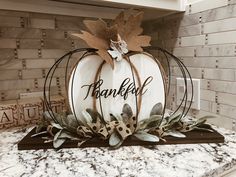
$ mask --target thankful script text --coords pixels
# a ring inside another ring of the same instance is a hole
[[[91,96],[96,98],[102,97],[106,98],[110,96],[114,97],[121,96],[125,100],[127,99],[129,94],[137,95],[141,94],[141,95],[145,94],[148,89],[147,88],[148,85],[152,82],[153,78],[154,77],[150,76],[148,77],[147,77],[140,87],[136,87],[136,83],[135,83],[129,78],[124,79],[119,88],[103,88],[102,86],[104,82],[103,79],[100,79],[96,82],[88,85],[84,85],[80,88],[87,88],[86,97],[85,95],[84,100],[90,95]],[[101,89],[102,88],[104,89]]]

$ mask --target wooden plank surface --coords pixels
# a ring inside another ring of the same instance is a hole
[[[179,144],[190,144],[211,143],[223,143],[224,141],[224,137],[215,130],[213,129],[214,132],[198,131],[193,131],[184,133],[186,136],[186,138],[177,138],[169,136],[165,136],[166,142],[162,141],[155,143],[141,141],[137,139],[134,137],[130,137],[125,140],[123,144],[123,146],[135,146],[142,145],[140,146],[151,145],[158,145]],[[28,150],[49,149],[53,149],[52,141],[51,143],[44,143],[44,141],[41,136],[35,137],[30,137],[35,133],[35,129],[34,127],[18,144],[18,150]],[[107,147],[109,146],[108,141],[103,141],[99,139],[92,139],[92,140],[85,142],[81,147],[81,148],[88,147]],[[78,148],[77,145],[77,141],[67,140],[62,146],[61,148]]]

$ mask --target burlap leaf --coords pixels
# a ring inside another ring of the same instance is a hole
[[[130,129],[132,133],[135,132],[137,125],[136,117],[134,116],[130,117],[129,117],[127,122],[126,123],[126,127]]]
[[[107,139],[109,136],[110,135],[106,127],[105,126],[101,128],[100,128],[98,132],[97,131],[98,136],[99,134],[102,139]]]
[[[93,136],[93,132],[88,128],[84,126],[78,126],[77,130],[77,134],[81,137],[90,138]]]
[[[124,12],[121,12],[116,18],[114,22],[117,25],[118,33],[121,37],[127,44],[128,48],[128,50],[133,51],[143,51],[142,47],[149,46],[150,46],[151,37],[146,35],[139,36],[143,31],[141,24],[143,16],[143,12],[139,12],[138,14],[134,15],[130,15],[128,19],[126,21],[125,18]]]
[[[95,123],[87,123],[87,124],[94,133],[98,133],[98,132],[101,127],[101,123],[102,122],[98,121]]]
[[[115,127],[117,128],[115,128],[118,133],[122,138],[124,141],[128,136],[132,135],[132,131],[123,123],[125,122],[119,121],[119,124]]]
[[[101,19],[99,19],[95,21],[93,20],[84,20],[83,22],[90,32],[95,36],[99,38],[104,39],[110,44],[110,40],[116,41],[117,39],[117,25],[114,25],[110,27],[107,26],[106,22]]]
[[[104,33],[106,30],[107,26],[106,22],[105,22],[101,19],[99,19],[95,21],[91,20],[84,20],[83,22],[90,32],[97,37],[105,39],[106,37],[105,38],[105,33]]]
[[[97,37],[97,36],[91,34],[91,33],[84,31],[80,31],[83,33],[81,34],[73,34],[73,35],[82,39],[88,44],[88,46],[92,47],[99,50],[97,51],[98,55],[100,55],[102,59],[106,61],[106,62],[112,66],[113,69],[114,65],[113,60],[111,57],[107,52],[108,47],[109,49],[109,44],[105,39]]]
[[[140,36],[131,36],[129,40],[125,42],[127,42],[128,49],[132,51],[141,51],[139,52],[143,51],[142,47],[149,46],[150,46],[151,37],[150,36],[142,35]]]
[[[121,12],[114,21],[114,22],[113,26],[109,27],[107,26],[106,22],[101,19],[95,20],[97,21],[91,20],[84,20],[84,23],[90,32],[82,31],[81,30],[82,34],[71,34],[82,39],[91,47],[97,49],[98,49],[97,54],[101,56],[102,59],[106,61],[106,63],[110,64],[113,69],[114,65],[113,60],[111,56],[108,52],[110,48],[111,41],[118,41],[118,36],[121,36],[121,40],[125,42],[127,45],[126,49],[130,51],[143,51],[142,47],[149,46],[150,44],[151,37],[149,36],[143,35],[139,35],[143,32],[143,28],[141,27],[141,23],[143,16],[143,12],[141,12],[135,15],[130,15],[127,20],[126,20],[124,16],[124,12]]]

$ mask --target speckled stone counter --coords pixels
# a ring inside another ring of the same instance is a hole
[[[86,177],[98,176],[105,177],[120,176],[124,177],[129,176],[147,177],[151,176],[156,177],[211,177],[218,176],[228,170],[236,166],[236,133],[222,129],[218,129],[219,132],[225,136],[225,143],[217,144],[204,144],[170,145],[161,145],[149,147],[134,146],[130,147],[122,147],[116,150],[110,150],[106,148],[62,149],[57,151],[53,150],[37,150],[17,151],[17,144],[31,128],[15,128],[0,131],[0,177],[6,177],[10,176],[19,177],[47,177],[45,176],[54,177],[73,177],[71,176]]]

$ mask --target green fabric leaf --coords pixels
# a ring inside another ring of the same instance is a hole
[[[170,130],[169,132],[165,132],[163,136],[169,136],[167,135],[179,138],[184,138],[187,136],[182,133],[174,130]]]
[[[101,120],[102,116],[96,111],[93,110],[89,108],[86,109],[86,110],[90,115],[92,119],[92,123],[95,123],[99,120],[97,119]]]
[[[150,116],[150,117],[154,115],[161,115],[163,111],[163,108],[162,103],[158,103],[154,105],[151,111]]]
[[[50,111],[51,112],[46,111],[42,113],[44,114],[43,115],[46,119],[47,120],[51,122],[53,120],[51,116],[52,112]]]
[[[67,139],[56,139],[58,140],[53,140],[53,146],[54,148],[58,148],[61,147],[66,140]]]
[[[127,115],[128,117],[132,117],[133,115],[132,108],[128,105],[130,104],[124,104],[122,111],[122,113]]]
[[[62,119],[63,126],[67,128],[65,129],[67,129],[72,132],[76,132],[76,128],[80,125],[79,124],[74,115],[70,114],[72,115],[69,115],[66,117]]]
[[[212,129],[205,128],[197,127],[192,128],[195,130],[203,131],[214,132]]]
[[[116,113],[112,113],[109,115],[114,117],[112,118],[117,121],[123,121],[123,118],[120,114]]]
[[[118,120],[111,112],[110,114],[110,120],[113,121],[118,121]]]
[[[170,116],[166,124],[166,126],[167,124],[170,129],[172,125],[173,125],[180,120],[180,118],[181,114],[177,114],[179,115],[174,115]]]
[[[86,110],[90,115],[92,119],[92,123],[96,123],[98,120],[98,118],[101,122],[101,123],[105,125],[106,123],[105,119],[102,117],[100,113],[89,108],[86,109]]]
[[[61,130],[62,129],[64,128],[60,125],[56,123],[52,122],[51,121],[51,125],[56,128]]]
[[[77,135],[74,135],[71,133],[63,129],[60,134],[59,133],[58,140],[60,138],[65,139],[66,138],[72,140],[78,140],[80,139],[75,136]]]
[[[79,147],[88,140],[81,140],[83,141],[79,141],[77,145]]]
[[[204,117],[199,118],[199,121],[201,119],[205,119],[216,118],[216,116],[208,115],[206,116],[202,116]]]
[[[49,133],[46,131],[42,131],[37,133],[36,133],[30,136],[33,137],[31,138],[43,135]]]
[[[158,126],[162,118],[162,116],[160,115],[152,115],[154,116],[149,117],[151,118],[145,119],[139,122],[139,129],[142,130],[152,128],[154,128]]]
[[[49,121],[51,124],[52,125],[54,126],[54,124],[57,129],[58,127],[56,126],[59,125],[62,127],[63,125],[62,119],[66,117],[65,113],[62,113],[60,114],[49,111],[50,112],[46,111],[42,114],[44,114],[45,119]],[[56,119],[57,122],[54,121],[53,118]],[[56,123],[57,125],[55,125]],[[60,127],[59,129],[61,129]]]
[[[212,129],[212,126],[210,124],[204,123],[206,124],[202,124],[196,127],[203,128]]]
[[[85,123],[86,125],[89,121],[89,123],[92,122],[92,118],[89,113],[85,110],[83,110],[82,112],[83,118],[84,116]]]
[[[119,134],[115,131],[111,134],[111,135],[109,139],[109,145],[113,147],[113,146],[117,146],[118,145],[122,142],[122,139]]]
[[[153,142],[159,142],[159,138],[156,136],[143,131],[139,131],[135,133],[134,136],[140,140],[144,141]]]
[[[53,147],[55,148],[59,148],[66,140],[66,138],[62,139],[64,138],[58,138],[62,132],[62,130],[61,130],[55,134],[53,141]]]
[[[43,131],[43,128],[44,130],[47,126],[48,125],[44,122],[41,122],[40,124],[36,126],[36,130],[34,131],[37,133],[41,133],[39,132]]]
[[[205,116],[203,117],[202,117],[198,119],[197,120],[195,124],[195,126],[198,126],[205,123],[207,120],[207,119],[211,118],[215,118],[215,116]]]
[[[118,144],[112,147],[113,149],[117,149],[118,148],[123,144],[124,140],[121,140]]]

